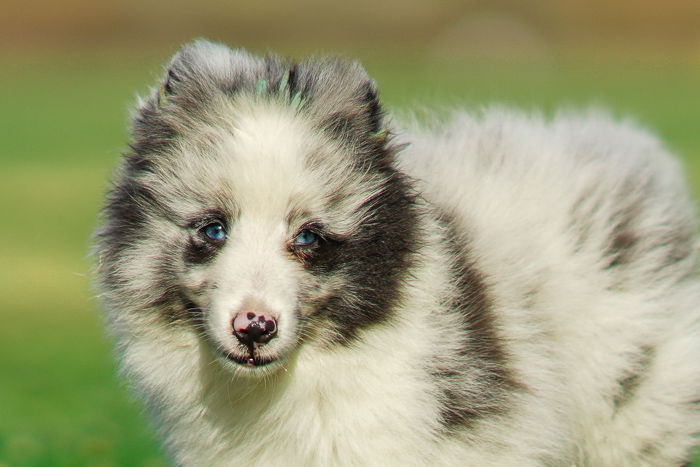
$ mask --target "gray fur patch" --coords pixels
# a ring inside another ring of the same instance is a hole
[[[446,433],[458,431],[485,417],[502,415],[508,411],[513,392],[525,390],[510,367],[506,350],[497,330],[497,326],[489,295],[483,276],[468,251],[468,243],[452,218],[443,212],[441,218],[446,230],[448,242],[454,259],[453,275],[458,294],[453,299],[448,312],[458,314],[463,328],[458,331],[462,337],[460,366],[455,368],[439,368],[432,371],[432,376],[438,381],[443,392],[441,400],[441,421]],[[471,379],[468,383],[463,378],[467,374]],[[481,391],[474,391],[474,387],[480,387]]]
[[[619,409],[634,398],[637,390],[643,382],[644,376],[649,370],[654,358],[654,349],[649,347],[642,347],[635,362],[633,370],[620,379],[618,385],[619,389],[613,400],[615,407]]]

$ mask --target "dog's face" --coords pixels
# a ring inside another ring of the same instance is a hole
[[[259,375],[277,368],[303,342],[327,345],[350,342],[362,328],[387,319],[398,296],[401,274],[406,268],[413,241],[415,209],[407,183],[394,167],[373,85],[357,65],[335,61],[289,64],[272,57],[261,59],[217,45],[198,42],[183,48],[171,63],[161,88],[140,105],[134,119],[132,151],[125,156],[119,178],[110,193],[104,210],[105,224],[97,234],[101,284],[111,313],[154,316],[163,323],[163,333],[172,325],[187,326],[206,342],[221,364],[243,374]]]

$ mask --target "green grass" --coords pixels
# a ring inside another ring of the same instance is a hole
[[[114,62],[82,58],[46,63],[9,63],[0,75],[0,210],[4,215],[0,232],[0,255],[4,267],[0,268],[0,315],[3,321],[0,330],[0,466],[163,465],[162,457],[139,408],[116,377],[109,342],[103,335],[101,318],[90,292],[87,252],[106,178],[126,140],[127,109],[135,94],[150,85],[159,65],[134,59],[127,55]],[[478,64],[451,66],[394,59],[387,63],[375,59],[367,68],[377,80],[388,107],[398,110],[413,106],[468,107],[476,109],[489,102],[503,102],[530,109],[540,108],[549,113],[562,104],[571,106],[604,105],[617,115],[631,115],[658,133],[686,162],[692,187],[700,187],[700,95],[699,68],[680,64],[653,65],[549,64],[537,66]]]

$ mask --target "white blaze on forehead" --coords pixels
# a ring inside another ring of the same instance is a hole
[[[304,213],[327,224],[336,234],[351,234],[367,215],[367,200],[373,199],[381,190],[382,182],[368,170],[358,169],[351,150],[342,147],[314,128],[310,120],[285,103],[261,100],[253,96],[225,103],[220,110],[223,124],[218,128],[208,127],[206,133],[200,132],[200,141],[210,148],[204,159],[205,167],[187,172],[201,174],[221,182],[212,184],[226,187],[227,193],[240,215],[251,214],[263,223],[276,224],[287,219],[292,211]]]
[[[314,136],[310,123],[296,115],[292,109],[271,103],[246,103],[236,106],[233,117],[234,127],[231,136],[225,139],[221,148],[223,159],[229,162],[222,167],[230,179],[236,200],[243,210],[249,209],[261,213],[287,211],[290,199],[305,194],[310,199],[317,197],[312,187],[319,184],[320,180],[314,180],[313,174],[305,168],[304,160],[313,151],[318,151],[323,142]]]

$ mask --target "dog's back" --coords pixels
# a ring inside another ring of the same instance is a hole
[[[651,135],[628,123],[617,123],[596,110],[581,114],[563,112],[550,119],[493,107],[476,118],[455,112],[450,120],[425,130],[416,125],[408,132],[414,140],[400,157],[404,168],[421,181],[423,195],[457,219],[473,254],[475,266],[484,274],[497,309],[496,317],[525,381],[545,370],[554,374],[559,393],[544,404],[558,400],[573,442],[576,465],[675,465],[697,440],[700,379],[700,314],[694,213],[678,164]]]

